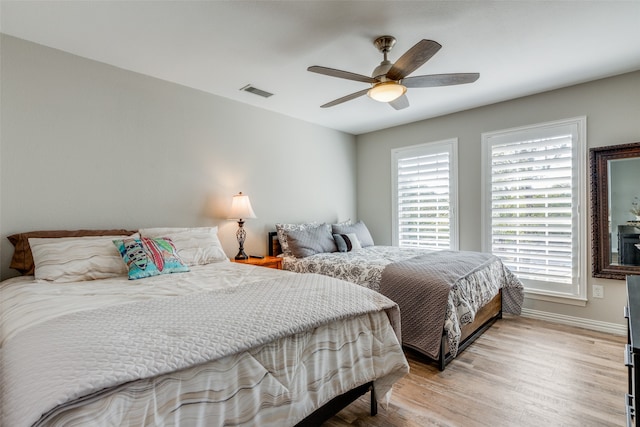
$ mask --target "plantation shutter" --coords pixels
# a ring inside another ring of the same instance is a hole
[[[427,144],[421,147],[407,150],[396,155],[397,181],[396,194],[397,242],[400,247],[418,247],[432,249],[452,249],[452,235],[451,231],[452,219],[452,196],[451,191],[452,159],[453,151],[450,144],[431,146]]]
[[[520,133],[517,139],[504,142],[495,141],[490,144],[490,236],[491,252],[499,257],[519,278],[538,281],[571,284],[577,275],[576,250],[576,228],[573,219],[577,212],[577,193],[574,176],[574,132],[569,126],[560,126],[545,134],[538,131],[534,137],[527,132]]]

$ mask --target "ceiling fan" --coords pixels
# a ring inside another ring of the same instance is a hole
[[[394,64],[387,60],[387,54],[397,41],[393,36],[385,35],[374,39],[374,45],[384,55],[384,59],[374,70],[371,77],[359,74],[321,66],[309,66],[308,71],[329,76],[368,83],[372,85],[371,87],[345,96],[324,104],[321,108],[331,107],[367,94],[370,98],[382,102],[388,102],[396,111],[406,108],[410,105],[406,94],[407,88],[420,88],[463,84],[475,82],[479,77],[479,73],[459,73],[426,75],[407,77],[435,55],[442,46],[435,41],[423,39],[407,51]]]

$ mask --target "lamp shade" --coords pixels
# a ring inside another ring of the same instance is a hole
[[[368,96],[373,99],[380,102],[390,102],[398,98],[406,93],[406,87],[394,81],[384,82],[378,83],[367,92]]]
[[[257,218],[253,210],[248,196],[241,192],[238,194],[233,196],[232,203],[228,218],[231,219],[246,219]]]

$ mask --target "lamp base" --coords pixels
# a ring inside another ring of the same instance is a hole
[[[235,260],[246,260],[249,258],[244,251],[244,244],[246,237],[246,232],[243,227],[244,223],[243,219],[238,219],[238,229],[236,235],[239,247],[239,253],[235,256]]]
[[[235,257],[235,260],[246,260],[249,258],[246,253],[242,250],[241,249]]]

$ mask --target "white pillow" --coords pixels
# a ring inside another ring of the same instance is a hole
[[[29,238],[29,244],[33,256],[35,268],[34,274],[36,279],[63,283],[101,279],[127,275],[128,270],[117,249],[113,244],[113,239],[121,239],[126,236],[88,236],[86,237],[51,238]],[[129,237],[140,237],[137,233]]]
[[[218,227],[212,227],[180,228],[148,228],[139,230],[140,236],[149,238],[166,237],[171,239],[176,248],[177,253],[184,263],[191,266],[196,265],[201,265],[229,260],[228,259],[217,236]]]

